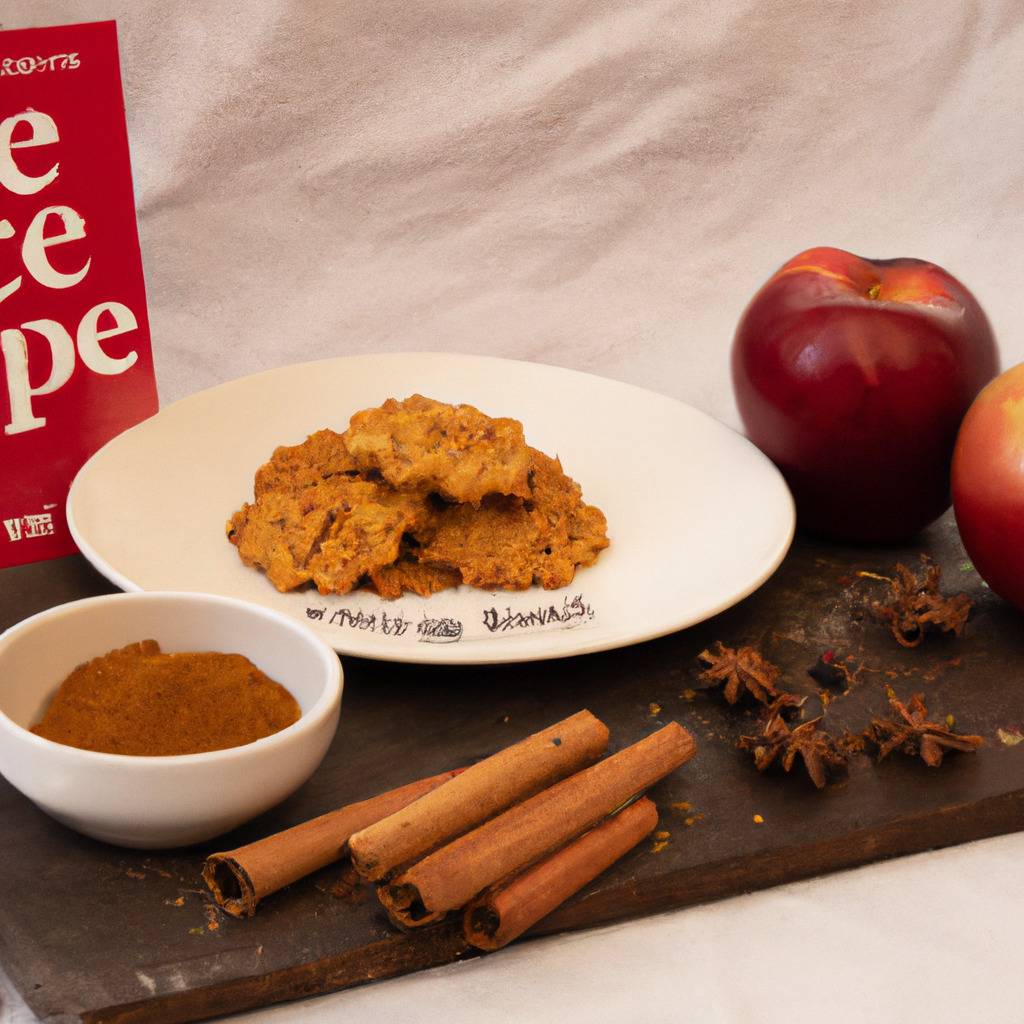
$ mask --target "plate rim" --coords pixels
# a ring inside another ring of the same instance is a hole
[[[127,593],[148,592],[108,562],[82,534],[75,518],[73,505],[79,481],[108,448],[125,443],[129,435],[140,431],[162,414],[192,401],[267,375],[353,361],[396,360],[415,358],[468,360],[498,364],[528,365],[607,383],[678,405],[734,435],[752,451],[776,477],[788,514],[788,526],[781,541],[749,584],[696,616],[688,616],[641,634],[632,632],[609,634],[590,643],[573,644],[571,648],[518,657],[507,649],[488,658],[481,649],[487,645],[475,644],[460,649],[470,656],[446,657],[447,646],[433,647],[427,659],[413,649],[355,649],[344,643],[343,633],[335,643],[320,637],[340,655],[403,664],[442,665],[484,665],[521,664],[589,655],[645,643],[686,629],[708,620],[741,602],[761,587],[778,569],[792,545],[796,526],[795,503],[791,492],[777,466],[743,434],[703,410],[670,395],[588,371],[537,361],[461,352],[403,351],[335,356],[272,367],[216,384],[180,398],[112,438],[91,455],[75,474],[65,502],[65,514],[70,533],[81,554],[101,575]],[[268,608],[263,601],[235,598]],[[216,593],[208,590],[197,590],[190,593]]]

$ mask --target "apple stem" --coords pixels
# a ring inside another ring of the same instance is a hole
[[[874,300],[878,299],[881,288],[881,282],[876,282],[868,289],[867,296],[869,299]]]

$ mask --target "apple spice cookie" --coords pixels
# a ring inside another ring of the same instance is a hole
[[[263,569],[276,589],[286,591],[312,583],[324,594],[344,594],[364,584],[388,600],[408,591],[425,597],[463,582],[487,589],[523,590],[536,583],[551,590],[571,583],[578,565],[590,565],[608,542],[602,511],[583,502],[580,487],[563,472],[559,461],[525,445],[519,422],[489,418],[471,406],[449,406],[417,395],[402,402],[391,399],[380,408],[357,413],[348,432],[317,431],[300,444],[278,447],[256,474],[253,502],[242,507],[228,522],[228,535],[245,564]]]
[[[531,448],[533,466],[530,476],[530,491],[527,500],[504,496],[487,496],[479,509],[463,504],[451,507],[442,516],[433,538],[418,555],[421,562],[457,569],[466,584],[486,589],[524,590],[536,582],[546,589],[556,589],[572,582],[577,565],[592,565],[601,549],[608,546],[605,516],[596,508],[583,504],[580,486],[563,473],[559,461]]]
[[[381,597],[390,600],[400,598],[404,592],[411,592],[423,597],[428,597],[443,590],[458,586],[463,582],[461,575],[457,570],[441,566],[430,565],[417,561],[415,556],[406,555],[401,557],[392,565],[386,566],[370,571],[370,587]]]
[[[296,445],[277,447],[268,462],[258,469],[255,476],[254,493],[258,499],[261,494],[271,491],[285,491],[309,487],[343,475],[355,480],[362,476],[357,464],[345,446],[343,435],[328,429],[322,429],[314,433],[301,443]]]
[[[528,475],[532,464],[521,423],[511,418],[492,419],[470,405],[451,406],[416,394],[400,402],[390,398],[380,407],[355,413],[344,436],[346,447],[361,467],[378,469],[385,480],[397,489],[418,489],[435,492],[452,501],[478,504],[489,494],[513,495],[525,498],[529,495]]]

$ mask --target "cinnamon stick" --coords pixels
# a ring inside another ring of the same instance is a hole
[[[430,854],[378,889],[378,896],[394,922],[402,927],[417,927],[431,923],[449,911],[463,906],[486,888],[518,872],[566,844],[692,757],[696,750],[695,740],[684,728],[673,722],[641,741],[556,784]]]
[[[364,801],[351,804],[255,842],[230,851],[211,854],[206,861],[202,874],[218,905],[235,917],[252,916],[261,899],[343,856],[348,840],[353,833],[393,813],[457,776],[462,768],[413,782]]]
[[[605,750],[609,735],[607,727],[586,709],[503,750],[469,768],[454,779],[401,810],[352,836],[349,843],[353,864],[362,876],[377,881],[426,855],[512,806],[597,760]]]
[[[619,859],[653,830],[658,822],[658,812],[653,802],[646,797],[642,797],[508,883],[486,892],[468,905],[464,913],[464,934],[470,944],[484,950],[497,950],[516,938]]]

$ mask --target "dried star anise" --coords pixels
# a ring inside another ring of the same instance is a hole
[[[941,763],[946,750],[970,752],[985,744],[982,736],[959,734],[940,724],[928,721],[928,713],[922,694],[914,694],[906,706],[891,693],[888,700],[896,715],[891,719],[874,719],[863,735],[878,746],[877,760],[881,761],[896,748],[909,755],[919,755],[929,767],[938,767]]]
[[[709,666],[701,672],[700,678],[706,682],[708,688],[724,683],[724,696],[728,703],[735,704],[746,690],[760,703],[767,705],[781,699],[785,705],[795,706],[802,703],[802,699],[779,689],[776,684],[781,674],[779,668],[767,660],[753,647],[745,646],[735,650],[726,646],[720,641],[715,641],[715,651],[703,650],[698,658]]]
[[[931,562],[927,555],[921,555],[923,569],[920,578],[902,564],[896,564],[894,578],[878,577],[870,573],[860,574],[868,577],[886,579],[890,585],[890,603],[873,602],[872,609],[876,615],[888,624],[894,638],[904,647],[913,648],[922,642],[927,627],[932,626],[960,637],[972,606],[970,599],[963,592],[946,598],[938,591],[942,568]]]
[[[737,744],[739,748],[753,753],[755,767],[760,771],[764,771],[781,756],[781,763],[784,770],[789,773],[799,755],[815,787],[820,789],[825,786],[829,772],[838,770],[846,765],[847,755],[837,747],[831,736],[818,730],[821,717],[803,723],[791,730],[779,713],[766,718],[759,735],[741,737]]]

